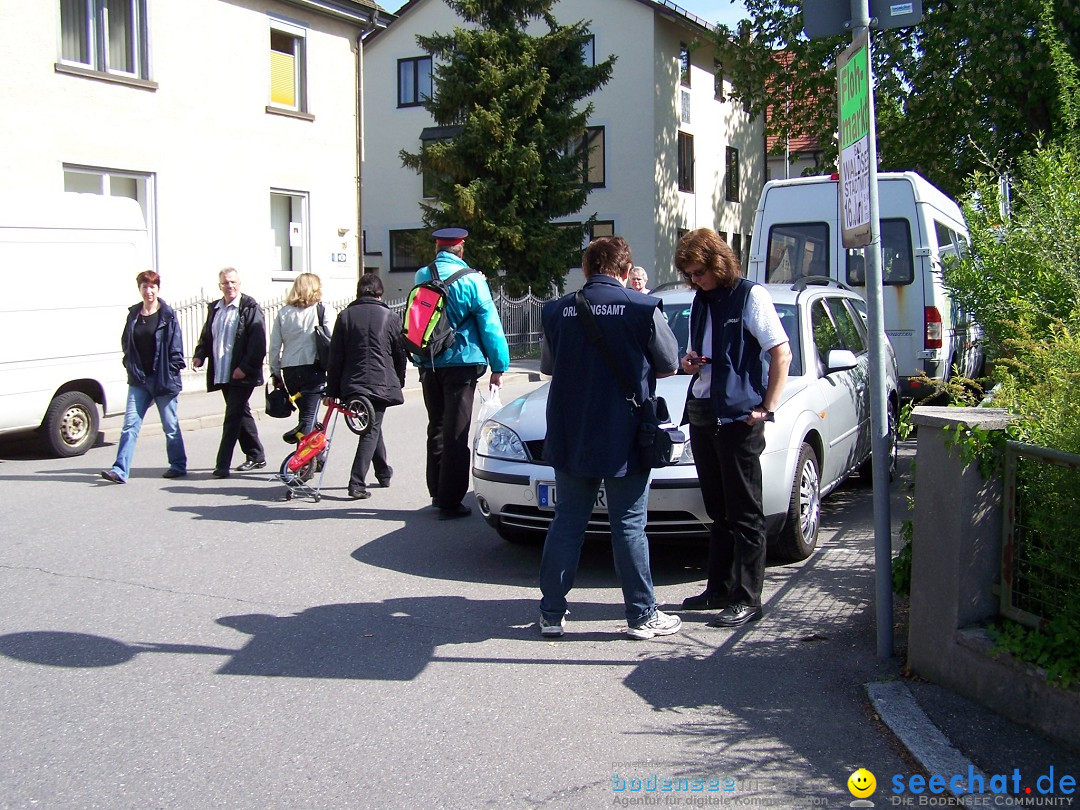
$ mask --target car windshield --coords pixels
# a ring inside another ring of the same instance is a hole
[[[789,376],[799,376],[803,375],[796,305],[782,304],[774,306],[788,336],[792,359],[789,369]],[[690,302],[680,303],[665,301],[664,314],[677,340],[679,349],[679,358],[686,354],[689,338]]]

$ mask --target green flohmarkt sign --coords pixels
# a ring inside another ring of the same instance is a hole
[[[871,222],[869,178],[869,144],[871,111],[868,32],[864,30],[842,54],[838,64],[838,92],[840,151],[841,223],[844,248],[869,246],[871,239]]]

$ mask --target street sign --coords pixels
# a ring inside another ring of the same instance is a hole
[[[837,92],[839,111],[841,215],[842,241],[845,248],[863,247],[871,243],[870,166],[869,149],[870,117],[869,32],[865,28],[841,55],[838,64],[838,87]]]
[[[807,37],[813,39],[834,36],[850,30],[852,17],[850,0],[803,0],[803,15],[804,31]],[[870,0],[869,7],[872,29],[886,29],[915,25],[922,20],[922,0]]]

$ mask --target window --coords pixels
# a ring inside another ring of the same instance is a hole
[[[887,285],[910,285],[914,279],[910,225],[907,219],[882,219],[880,223],[882,274],[883,283]],[[846,258],[846,269],[847,283],[853,286],[862,286],[866,284],[865,277],[867,263],[864,249],[848,250]]]
[[[824,300],[820,299],[812,304],[811,315],[812,331],[817,355],[822,371],[827,367],[828,352],[845,348]]]
[[[727,201],[738,202],[740,198],[739,179],[738,148],[727,147],[725,151],[725,197]]]
[[[614,225],[614,221],[599,220],[594,222],[590,228],[589,237],[590,241],[600,237],[610,237],[615,235]]]
[[[307,271],[308,241],[308,197],[306,193],[280,190],[271,190],[270,199],[270,219],[274,260],[272,265],[275,279],[292,280],[292,276]]]
[[[844,348],[851,350],[856,355],[864,354],[867,350],[867,343],[861,319],[854,315],[850,309],[846,307],[843,300],[839,298],[828,298],[828,306],[832,313],[835,324]]]
[[[595,66],[595,36],[590,35],[583,44],[582,49],[582,55],[585,66]]]
[[[432,58],[429,56],[398,59],[398,107],[419,106],[432,97]]]
[[[428,263],[426,246],[430,247],[426,229],[421,228],[411,229],[391,230],[389,234],[390,256],[390,272],[414,272]]]
[[[731,244],[732,250],[738,260],[743,264],[742,247],[742,236],[738,233],[733,233]]]
[[[691,96],[689,91],[684,89],[680,91],[680,124],[691,124]]]
[[[305,47],[306,39],[304,29],[278,20],[270,20],[270,101],[272,107],[304,112],[307,108],[306,89],[306,66]]]
[[[61,62],[80,66],[105,73],[142,79],[148,78],[148,62],[146,42],[146,0],[60,0],[61,36]]]
[[[723,64],[719,60],[714,60],[714,98],[718,101],[725,101]]]
[[[581,165],[581,180],[583,185],[589,188],[600,188],[606,185],[605,164],[605,127],[587,127],[584,133],[570,142],[569,151],[580,159]]]
[[[829,226],[823,222],[795,223],[772,226],[769,231],[765,279],[767,283],[790,283],[803,276],[816,275],[829,276]]]
[[[64,190],[68,192],[90,193],[106,196],[125,197],[137,201],[141,207],[149,236],[152,256],[156,256],[156,220],[154,174],[130,172],[101,168],[72,165],[64,165]]]
[[[678,187],[680,191],[689,192],[694,192],[694,145],[693,136],[687,133],[679,132],[678,137]]]
[[[691,61],[689,48],[686,43],[680,43],[679,62],[680,60],[680,84],[685,87],[691,87]]]

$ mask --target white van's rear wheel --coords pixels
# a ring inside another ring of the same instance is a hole
[[[97,406],[93,400],[84,393],[75,391],[58,395],[51,402],[42,425],[48,446],[58,457],[72,457],[84,454],[96,441],[99,428],[99,415]]]

